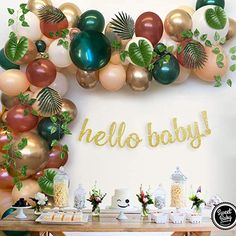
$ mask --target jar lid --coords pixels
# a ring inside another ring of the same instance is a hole
[[[171,175],[171,179],[177,182],[182,182],[187,180],[187,178],[181,171],[179,167],[176,167],[176,168],[175,172]]]

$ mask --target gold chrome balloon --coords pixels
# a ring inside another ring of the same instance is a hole
[[[98,73],[99,75],[98,71],[96,71],[90,72],[79,69],[76,74],[76,79],[80,85],[82,87],[86,89],[89,89],[94,88],[97,84],[99,80],[98,79]]]
[[[127,83],[133,91],[145,91],[149,86],[149,82],[150,82],[152,77],[151,74],[152,73],[149,73],[147,69],[130,64],[128,67],[127,72]]]
[[[77,109],[76,105],[71,101],[72,100],[66,99],[64,98],[62,102],[62,108],[61,112],[68,112],[69,115],[72,120],[74,120],[76,117],[78,112]]]
[[[64,13],[64,14],[66,17],[68,21],[69,25],[69,27],[74,27],[78,21],[79,18],[81,14],[81,11],[75,4],[71,3],[65,3],[63,4],[58,8]]]
[[[52,4],[51,0],[29,0],[27,6],[29,10],[37,15],[38,14],[38,10],[43,7],[48,5],[52,5]]]
[[[183,40],[182,33],[182,32],[193,29],[192,28],[192,19],[191,17],[185,10],[181,9],[176,9],[172,11],[166,16],[164,24],[165,31],[170,38],[175,41],[179,42]]]
[[[229,19],[229,30],[226,36],[226,40],[229,40],[235,37],[236,35],[236,21],[234,19],[230,18]]]
[[[35,174],[40,170],[41,170],[46,166],[48,159],[49,153],[48,144],[41,137],[36,134],[32,132],[25,132],[27,133],[23,133],[17,137],[14,141],[13,145],[9,151],[10,156],[13,158],[16,164],[16,168],[13,166],[10,167],[9,173],[11,176],[15,176],[19,175],[21,179],[24,179],[30,176]],[[16,156],[16,152],[20,150],[19,149],[18,144],[24,139],[28,140],[27,141],[27,145],[21,150],[20,151],[22,156],[19,158]],[[21,174],[21,170],[23,166],[27,166],[26,176],[22,176]]]

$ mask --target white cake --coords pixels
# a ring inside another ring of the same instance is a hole
[[[128,189],[115,189],[115,193],[113,197],[112,195],[112,201],[111,208],[114,209],[128,209],[132,208],[130,197],[130,193]]]

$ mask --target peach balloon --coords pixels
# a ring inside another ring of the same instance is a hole
[[[12,198],[14,203],[20,199],[21,198],[25,198],[30,204],[34,204],[34,202],[29,198],[34,198],[34,195],[39,192],[41,192],[40,186],[36,180],[28,179],[27,180],[23,180],[22,183],[23,186],[22,187],[19,191],[15,185],[12,191]]]
[[[10,69],[0,74],[0,90],[4,93],[9,96],[16,96],[20,94],[21,92],[24,93],[28,88],[30,84],[29,83],[25,74],[19,70],[15,69]]]
[[[199,69],[194,70],[195,73],[199,79],[209,82],[214,82],[215,80],[215,76],[220,76],[222,77],[227,73],[229,65],[229,61],[227,56],[223,48],[219,45],[217,46],[211,47],[207,47],[205,48],[207,56],[207,61],[203,67]],[[216,48],[218,48],[220,49],[220,53],[223,54],[224,58],[223,60],[224,66],[223,68],[219,68],[216,61],[217,61],[217,55],[212,51]]]
[[[5,211],[9,209],[12,205],[13,204],[12,199],[12,197],[11,190],[6,190],[0,189],[0,197],[1,195],[0,200],[0,218],[1,218]]]
[[[100,70],[99,75],[99,79],[102,85],[106,90],[111,91],[117,91],[122,88],[125,84],[126,80],[126,72],[123,66],[121,65],[115,65],[110,63]]]
[[[121,61],[119,52],[113,52],[110,60],[111,63],[116,65],[121,64]]]
[[[180,84],[186,81],[189,77],[191,73],[191,70],[190,70],[186,68],[181,65],[180,66],[180,73],[177,79],[174,83],[176,84]]]

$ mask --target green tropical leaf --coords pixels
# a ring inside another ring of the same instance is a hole
[[[15,34],[11,34],[9,39],[5,47],[5,53],[8,59],[13,62],[17,61],[23,58],[27,52],[28,50],[28,40],[27,38],[23,36],[18,40],[17,36]]]
[[[225,12],[224,9],[218,6],[216,6],[216,7],[208,9],[205,14],[205,17],[208,25],[212,28],[218,30],[224,29],[225,26],[227,22],[227,17]]]
[[[47,169],[44,171],[44,175],[38,179],[38,183],[42,191],[43,192],[48,195],[51,196],[53,196],[53,182],[56,175],[57,175],[58,171],[57,171],[53,169]]]
[[[11,8],[7,8],[9,14],[12,15],[14,14],[15,10]]]
[[[119,37],[123,39],[123,40],[130,39],[133,37],[134,33],[134,21],[131,16],[130,17],[127,13],[121,12],[120,12],[116,15],[116,18],[112,18],[111,24],[111,28],[112,28],[114,33],[116,33]]]
[[[153,51],[153,50],[149,43],[145,40],[142,39],[138,41],[138,45],[134,42],[130,44],[128,49],[129,55],[130,58],[133,63],[141,67],[143,67],[147,68],[151,62],[152,61]]]
[[[62,99],[59,93],[51,88],[47,87],[45,87],[39,92],[36,98],[36,102],[38,107],[38,113],[44,116],[49,117],[59,113],[61,111],[62,105]]]
[[[50,5],[48,5],[43,7],[37,12],[39,12],[38,17],[39,15],[40,20],[47,23],[59,23],[65,19],[66,19],[65,15],[64,14],[61,10]]]
[[[227,82],[226,82],[229,87],[232,87],[232,80],[230,79],[228,79]]]

